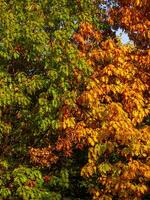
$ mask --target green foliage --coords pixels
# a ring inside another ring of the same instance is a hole
[[[107,22],[107,12],[108,6],[118,6],[117,1],[93,0],[0,0],[0,153],[0,200],[61,200],[93,199],[106,199],[119,198],[124,199],[125,196],[118,196],[119,192],[123,191],[120,195],[126,195],[126,187],[131,195],[137,191],[144,196],[148,188],[150,173],[146,173],[149,163],[148,157],[149,147],[148,135],[150,120],[148,113],[148,96],[146,80],[148,72],[144,73],[148,51],[143,51],[143,61],[137,62],[137,58],[142,59],[139,52],[132,48],[118,44]],[[136,185],[134,177],[140,177]],[[141,75],[139,70],[144,70]],[[138,88],[142,92],[138,94]],[[135,132],[137,136],[131,136]]]
[[[100,13],[96,4],[89,0],[82,2],[74,1],[63,0],[59,2],[55,0],[51,1],[23,1],[11,0],[9,1],[1,1],[0,6],[0,18],[1,22],[0,33],[1,37],[0,50],[1,63],[0,61],[0,75],[1,79],[0,84],[0,95],[1,119],[0,124],[2,149],[9,144],[13,145],[9,154],[14,148],[18,149],[25,145],[25,150],[29,145],[39,146],[36,141],[40,142],[42,144],[41,136],[45,135],[48,129],[55,131],[58,127],[57,119],[59,107],[67,100],[65,99],[70,99],[72,86],[75,88],[78,87],[73,80],[73,69],[76,67],[83,71],[86,77],[90,72],[90,68],[83,59],[79,59],[77,54],[78,50],[74,44],[70,43],[72,35],[78,28],[79,23],[82,21],[91,21],[98,20]],[[93,13],[92,9],[97,10],[97,12]],[[9,139],[3,139],[9,137]]]
[[[61,199],[61,195],[58,190],[58,192],[51,191],[49,187],[53,188],[53,186],[60,185],[60,187],[65,188],[63,187],[68,187],[68,183],[63,181],[67,181],[67,175],[68,175],[66,171],[61,171],[60,175],[60,179],[56,177],[53,177],[50,182],[49,185],[45,184],[44,180],[40,171],[32,167],[33,168],[29,168],[21,166],[15,168],[12,172],[11,167],[8,167],[8,163],[5,161],[1,161],[0,166],[4,169],[0,171],[2,176],[1,175],[0,184],[1,188],[0,191],[0,195],[2,199],[24,199],[22,200],[31,199],[52,199],[57,200]]]
[[[75,100],[77,95],[74,91],[76,89],[82,90],[81,84],[74,81],[74,69],[78,69],[82,72],[83,80],[91,74],[91,67],[87,64],[83,58],[79,58],[77,46],[72,40],[72,36],[78,29],[80,23],[87,21],[92,23],[102,29],[106,24],[98,22],[102,12],[99,8],[100,1],[84,0],[86,1],[66,0],[36,0],[2,0],[0,3],[0,96],[0,134],[1,170],[1,183],[0,197],[4,199],[52,199],[56,200],[62,198],[62,191],[69,191],[73,193],[74,187],[69,188],[71,183],[69,181],[69,173],[65,165],[70,161],[66,160],[66,164],[61,163],[61,166],[50,169],[46,169],[46,172],[42,172],[43,168],[34,169],[30,161],[28,153],[30,147],[36,147],[38,148],[49,145],[55,146],[55,142],[61,133],[59,130],[60,126],[58,118],[60,109],[66,102],[72,106],[75,104]],[[43,177],[48,173],[52,174],[51,181],[45,183]],[[74,168],[74,173],[80,169]]]

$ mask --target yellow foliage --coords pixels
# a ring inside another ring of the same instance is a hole
[[[63,130],[66,138],[73,138],[69,140],[78,148],[80,145],[88,147],[88,160],[81,170],[81,176],[91,180],[97,178],[98,186],[96,185],[89,189],[93,196],[93,199],[111,199],[116,196],[120,199],[124,199],[129,200],[135,197],[140,200],[143,194],[149,190],[147,184],[150,179],[150,131],[149,126],[138,128],[142,125],[143,121],[150,113],[150,102],[149,93],[150,89],[149,78],[150,61],[149,56],[149,51],[137,49],[128,45],[120,45],[112,39],[104,39],[103,34],[98,31],[91,25],[87,23],[83,23],[79,29],[78,33],[75,34],[74,39],[78,44],[78,48],[81,56],[87,60],[88,65],[92,65],[93,73],[89,78],[85,85],[85,89],[79,95],[76,100],[76,107],[69,108],[69,112],[63,122]],[[148,24],[138,24],[140,20],[140,11],[138,10],[133,17],[133,11],[130,5],[140,7],[144,6],[146,1],[124,1],[118,0],[123,9],[119,12],[113,8],[111,11],[111,24],[120,23],[132,35],[136,29],[140,30]],[[137,34],[136,38],[138,40],[144,37],[144,41],[147,36]],[[86,46],[87,38],[90,38],[89,42]],[[75,77],[77,77],[79,72],[76,72]],[[92,42],[96,40],[96,45]],[[128,5],[125,8],[124,4]],[[117,20],[115,18],[119,16]],[[133,25],[134,21],[135,27]]]

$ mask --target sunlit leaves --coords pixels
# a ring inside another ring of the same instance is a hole
[[[49,1],[8,1],[2,0],[0,4],[0,17],[1,21],[0,30],[1,35],[0,52],[1,59],[0,70],[0,137],[2,158],[8,160],[0,162],[1,174],[0,187],[1,185],[0,195],[5,199],[13,198],[24,199],[61,199],[67,196],[71,199],[76,198],[78,191],[82,193],[82,184],[86,193],[91,194],[93,199],[142,199],[144,194],[149,192],[150,170],[149,166],[150,144],[149,115],[150,111],[149,82],[150,56],[149,58],[148,1],[141,0],[106,2],[112,3],[108,21],[113,28],[120,27],[127,31],[129,38],[133,40],[137,46],[131,45],[122,45],[108,26],[106,20],[105,9],[99,9],[104,1],[78,0],[71,1],[65,0],[59,1],[55,0]],[[35,165],[41,172],[31,166]],[[22,162],[23,166],[18,165]]]
[[[120,27],[124,29],[128,34],[130,39],[134,41],[138,46],[147,49],[149,48],[150,34],[149,27],[148,8],[149,10],[148,0],[139,0],[127,1],[117,0],[116,2],[118,3],[116,7],[110,10],[110,15],[109,20],[110,24],[114,26],[114,28],[116,27]],[[136,13],[135,11],[136,9]]]
[[[94,186],[89,184],[89,190],[92,194],[94,199],[112,199],[115,195],[120,199],[126,198],[131,199],[133,195],[139,199],[148,191],[147,183],[149,175],[145,173],[145,169],[149,170],[149,143],[148,128],[140,129],[136,128],[142,123],[144,119],[149,113],[149,101],[148,92],[149,88],[147,67],[149,67],[148,54],[141,52],[133,47],[126,45],[123,46],[111,39],[103,39],[102,33],[99,33],[99,37],[97,41],[93,35],[98,33],[91,24],[85,23],[80,26],[79,32],[74,34],[74,39],[80,51],[80,56],[86,59],[89,65],[91,65],[94,70],[92,74],[88,79],[86,87],[77,99],[77,107],[70,109],[68,109],[67,118],[74,117],[76,123],[69,132],[66,127],[65,133],[67,138],[72,134],[74,139],[70,139],[71,143],[75,144],[82,141],[83,144],[88,146],[88,160],[81,171],[81,176],[85,177],[87,180],[92,179],[95,185]],[[81,73],[76,70],[75,73],[75,79]],[[68,140],[69,150],[72,149],[72,145]],[[97,184],[95,180],[99,181],[100,187]],[[140,182],[135,183],[136,179]],[[145,66],[141,63],[145,62]],[[77,149],[80,145],[76,145]],[[62,110],[64,114],[66,113]]]

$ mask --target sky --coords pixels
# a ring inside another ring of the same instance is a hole
[[[126,43],[132,42],[129,38],[127,33],[126,33],[121,29],[120,28],[116,31],[116,35],[119,36],[123,44],[128,44]],[[101,4],[99,5],[100,9],[103,8],[101,9],[106,9],[107,12],[108,10],[108,9],[106,5]],[[110,2],[107,0],[106,0],[106,2]]]
[[[127,33],[124,32],[120,29],[118,29],[116,33],[117,36],[120,36],[121,40],[123,44],[128,44],[126,43],[130,42],[129,38]]]

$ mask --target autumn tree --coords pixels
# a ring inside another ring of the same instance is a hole
[[[74,147],[83,149],[88,147],[88,160],[81,172],[81,176],[87,178],[87,187],[89,191],[93,195],[93,199],[140,199],[149,194],[150,168],[150,163],[149,159],[150,151],[149,119],[150,107],[149,86],[150,88],[149,71],[150,65],[148,20],[147,13],[142,11],[148,10],[148,5],[143,1],[118,1],[115,5],[116,7],[110,10],[109,22],[116,28],[122,27],[129,35],[129,38],[133,40],[135,45],[122,45],[117,42],[116,38],[112,38],[108,39],[103,32],[99,32],[95,27],[88,23],[81,24],[78,33],[75,33],[73,37],[80,51],[79,57],[84,57],[89,65],[91,65],[94,71],[92,75],[84,84],[84,90],[79,92],[76,101],[76,106],[64,106],[63,113],[60,122],[64,131],[63,136],[59,138],[56,149],[64,152],[66,156],[72,155]],[[81,71],[75,69],[74,74],[76,82],[79,82],[82,75]],[[139,24],[141,18],[143,19],[143,23]],[[138,16],[139,17],[135,17],[135,9]]]
[[[0,198],[5,199],[62,199],[61,194],[65,195],[64,191],[67,191],[69,186],[68,169],[65,165],[69,163],[62,158],[60,166],[57,159],[63,157],[58,153],[55,154],[55,142],[61,133],[58,129],[59,127],[59,111],[65,101],[72,103],[76,94],[71,90],[82,86],[72,84],[72,80],[74,75],[74,68],[81,70],[86,78],[90,72],[90,68],[83,58],[79,59],[77,46],[72,41],[72,34],[78,30],[80,22],[85,21],[95,24],[96,27],[103,28],[107,27],[106,22],[98,23],[103,11],[99,9],[99,5],[100,1],[94,1],[88,0],[84,1],[68,0],[53,1],[41,0],[36,1],[32,0],[25,1],[23,0],[1,0],[0,3],[0,145],[1,158],[0,167]],[[37,160],[41,162],[41,165],[32,164],[30,160],[29,152],[32,152],[32,158],[38,156]],[[54,168],[49,169],[52,164],[56,164]],[[50,181],[51,174],[53,176]]]
[[[1,119],[0,127],[1,133],[1,160],[0,164],[1,182],[0,196],[4,199],[62,199],[66,197],[73,199],[126,199],[142,199],[145,195],[149,195],[150,167],[150,129],[149,125],[150,101],[149,93],[150,89],[149,71],[150,63],[148,19],[148,1],[139,1],[135,0],[129,1],[95,1],[91,0],[79,1],[54,0],[50,2],[46,1],[0,1],[1,35],[0,67],[1,85],[0,93]],[[123,45],[111,30],[110,25],[114,29],[121,28],[127,32],[130,39],[134,41],[134,45]],[[144,20],[141,24],[140,19]],[[111,9],[108,9],[110,3]],[[137,14],[135,18],[135,9]]]
[[[76,107],[69,106],[62,110],[63,114],[62,127],[65,133],[58,141],[57,149],[63,151],[68,157],[68,151],[71,155],[74,147],[83,149],[88,147],[88,158],[87,162],[81,170],[81,176],[86,177],[88,191],[93,194],[93,199],[134,199],[141,199],[144,195],[149,193],[150,167],[149,157],[150,153],[150,127],[145,124],[145,120],[148,116],[150,111],[149,90],[150,83],[149,78],[149,50],[147,49],[143,52],[135,46],[129,45],[121,45],[116,39],[106,38],[104,33],[99,31],[89,23],[84,23],[80,25],[79,32],[74,34],[74,39],[80,51],[79,57],[85,57],[87,63],[91,65],[93,69],[93,73],[85,83],[85,89],[79,95],[76,100]],[[75,79],[78,83],[78,79],[83,73],[77,70],[75,72]]]

